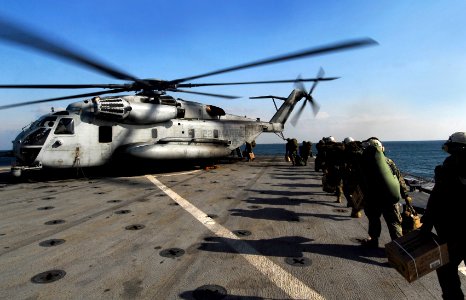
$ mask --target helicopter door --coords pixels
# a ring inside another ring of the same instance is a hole
[[[111,143],[112,141],[112,126],[99,126],[99,143]]]
[[[53,132],[54,135],[51,141],[51,145],[48,149],[47,153],[43,158],[43,162],[44,166],[61,167],[68,167],[72,165],[74,161],[75,157],[76,147],[79,147],[79,143],[77,143],[75,132],[75,123],[73,118],[64,118],[59,119],[59,120]]]
[[[98,133],[98,139],[100,152],[100,156],[99,160],[105,161],[111,156],[112,150],[111,152],[111,147],[113,140],[113,127],[111,126],[99,126]]]

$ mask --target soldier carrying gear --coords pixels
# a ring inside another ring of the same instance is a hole
[[[251,143],[247,142],[246,141],[245,152],[245,156],[247,160],[247,161],[251,161],[255,159],[255,156],[253,152],[253,149],[256,145],[256,143],[254,139]]]
[[[421,219],[422,224],[421,232],[430,233],[434,226],[439,237],[447,243],[449,258],[449,263],[441,267],[436,270],[438,279],[442,290],[442,297],[445,299],[464,299],[464,295],[461,289],[461,281],[458,274],[458,267],[462,260],[466,262],[466,222],[464,222],[464,213],[466,210],[466,132],[456,132],[450,136],[443,146],[443,149],[450,154],[443,163],[435,168],[435,184],[428,201],[425,213]]]
[[[356,218],[360,218],[362,215],[361,211],[362,209],[362,204],[358,201],[354,202],[353,196],[357,189],[360,184],[361,175],[361,171],[360,162],[363,150],[362,146],[360,141],[356,141],[349,137],[344,139],[344,143],[345,147],[344,152],[344,162],[342,168],[342,173],[343,193],[348,203],[348,207],[352,207],[351,217]],[[360,197],[362,195],[357,195]]]
[[[323,148],[325,144],[325,143],[322,138],[321,141],[320,139],[316,145],[316,147],[317,151],[315,161],[315,171],[318,172],[319,170],[323,170],[323,163],[325,155]]]
[[[303,141],[301,147],[300,145],[299,154],[300,155],[304,165],[305,165],[306,167],[309,156],[312,156],[312,152],[311,150],[312,144],[311,142]]]
[[[297,139],[293,138],[292,138],[289,143],[289,155],[293,166],[297,165],[296,164],[297,157],[298,153],[298,147],[299,145]]]
[[[334,202],[341,203],[341,198],[343,194],[342,187],[342,176],[341,172],[344,159],[343,160],[344,152],[344,147],[343,143],[336,143],[333,137],[329,137],[324,147],[325,153],[325,159],[323,181],[323,190],[327,192],[333,193],[337,196],[337,200]]]
[[[378,248],[378,241],[381,231],[381,224],[380,217],[383,215],[389,231],[391,239],[395,239],[402,236],[401,215],[399,209],[398,202],[402,198],[409,202],[408,190],[400,172],[393,161],[385,156],[383,152],[384,148],[381,142],[377,138],[373,137],[362,143],[367,146],[364,150],[361,158],[362,180],[362,189],[364,196],[364,209],[369,221],[369,238],[363,241],[363,246]]]

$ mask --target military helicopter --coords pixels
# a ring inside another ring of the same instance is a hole
[[[233,151],[247,142],[253,142],[262,132],[282,133],[284,125],[296,104],[303,98],[315,106],[311,93],[319,81],[330,81],[338,77],[324,77],[321,71],[316,78],[246,82],[186,83],[200,78],[269,64],[345,50],[376,44],[372,39],[358,39],[317,47],[202,74],[173,80],[141,79],[77,52],[11,22],[0,21],[0,40],[31,48],[83,66],[117,79],[130,82],[113,84],[3,84],[0,88],[37,89],[104,89],[95,92],[3,105],[0,109],[7,109],[22,106],[67,99],[84,98],[83,101],[71,103],[65,110],[50,112],[24,128],[13,141],[13,151],[16,161],[12,167],[12,173],[18,177],[25,170],[47,168],[74,168],[100,166],[110,162],[116,154],[142,159],[155,160],[188,160],[213,159],[229,156]],[[233,96],[192,91],[182,89],[206,86],[287,83],[315,82],[310,92],[306,93],[302,87],[293,90],[274,115],[268,122],[226,113],[221,107],[185,100],[168,95],[167,93],[186,93],[232,99],[237,97]],[[133,92],[133,95],[115,95],[123,92]]]

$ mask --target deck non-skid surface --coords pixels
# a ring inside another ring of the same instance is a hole
[[[303,167],[292,167],[280,157],[259,157],[254,161],[220,165],[214,170],[193,170],[126,177],[106,177],[90,179],[67,179],[26,183],[0,183],[0,299],[195,299],[209,294],[228,299],[441,299],[441,291],[434,272],[410,284],[389,265],[382,245],[390,240],[384,224],[380,250],[361,249],[358,240],[367,236],[367,218],[349,218],[350,212],[345,203],[335,203],[336,197],[321,190],[321,173],[313,171],[313,164]],[[31,278],[47,271],[36,284]],[[465,275],[461,275],[464,289],[466,285]],[[213,290],[203,294],[202,288]]]

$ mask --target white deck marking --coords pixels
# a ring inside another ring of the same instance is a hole
[[[192,170],[194,171],[180,172],[172,173],[157,175],[157,177],[162,176],[160,177],[165,177],[181,175],[193,174],[194,173],[202,171],[200,170]]]
[[[263,274],[277,286],[290,296],[291,299],[326,299],[311,288],[307,286],[301,281],[266,257],[261,255],[257,250],[250,246],[226,228],[216,222],[205,213],[180,196],[151,175],[146,175],[146,178],[154,184],[194,217],[207,228],[216,235],[226,239],[232,248],[233,248],[252,265]]]

